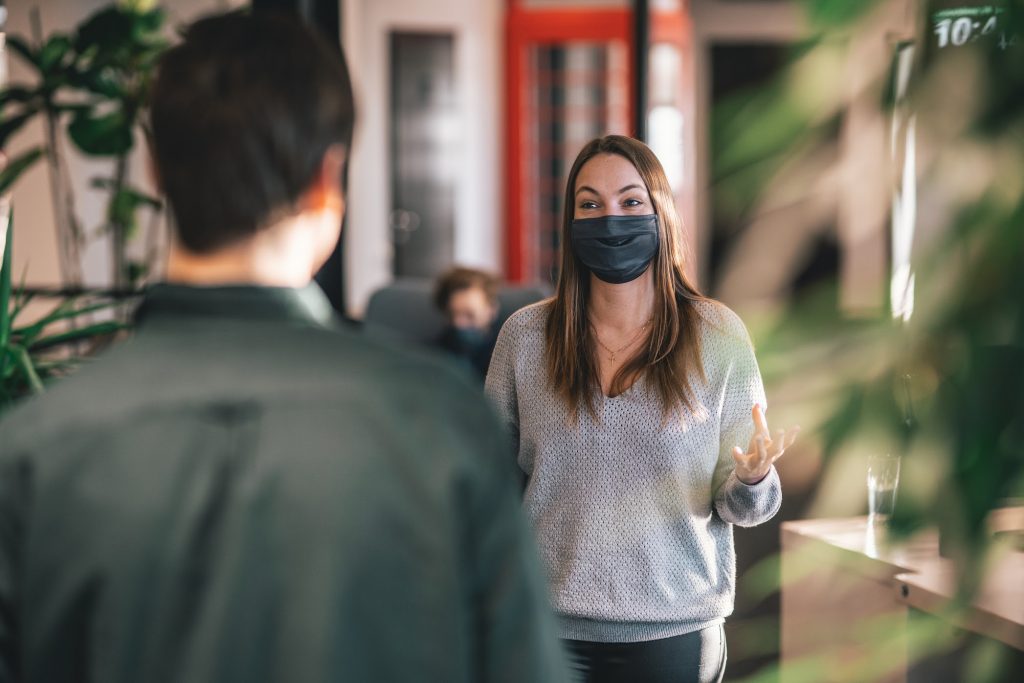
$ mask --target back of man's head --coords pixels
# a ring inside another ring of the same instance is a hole
[[[350,148],[354,123],[354,102],[348,73],[342,53],[295,19],[278,13],[234,13],[199,20],[187,30],[183,42],[169,50],[161,60],[151,99],[152,147],[157,177],[175,219],[179,244],[194,254],[207,254],[249,237],[293,211],[298,200],[318,177],[325,154],[332,145]]]

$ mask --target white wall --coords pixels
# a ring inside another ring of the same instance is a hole
[[[350,180],[346,266],[348,312],[359,317],[371,292],[392,279],[392,257],[388,216],[391,202],[388,145],[389,80],[388,37],[390,31],[446,31],[455,35],[455,81],[461,105],[459,175],[456,182],[455,259],[458,263],[501,271],[504,222],[500,189],[503,175],[501,126],[504,93],[502,84],[503,0],[345,0],[343,23],[345,49],[356,90],[358,117]],[[15,219],[15,273],[20,273],[27,264],[29,285],[56,285],[60,281],[49,179],[42,161],[14,187]],[[110,173],[109,165],[84,158],[66,144],[80,222],[91,229],[101,224],[105,205],[103,195],[87,188],[90,177]],[[45,33],[69,29],[110,0],[47,0],[39,2]],[[248,4],[246,0],[176,0],[160,3],[168,8],[171,26],[181,25],[203,14]],[[106,241],[96,240],[84,255],[86,284],[106,285],[110,274]],[[29,12],[34,2],[15,2],[10,6],[9,33],[30,35]],[[12,139],[8,152],[13,156],[43,140],[42,126],[35,122]],[[149,189],[141,148],[132,160],[132,182]],[[11,82],[27,79],[26,70],[11,57]]]
[[[18,278],[24,270],[27,274],[26,283],[31,286],[53,286],[61,284],[51,192],[45,161],[41,160],[15,184],[12,195],[15,217],[14,242],[14,273]],[[98,9],[110,4],[111,0],[21,0],[7,3],[9,14],[7,29],[9,34],[31,37],[30,12],[34,6],[39,8],[44,37],[56,31],[71,32],[76,25]],[[78,218],[83,228],[91,232],[102,223],[106,196],[88,187],[93,176],[112,176],[112,162],[101,162],[82,156],[65,138],[64,145],[75,195]],[[169,31],[202,15],[246,4],[245,0],[176,0],[160,3],[167,9]],[[107,286],[110,274],[108,243],[102,239],[93,240],[83,257],[85,282],[89,285]],[[6,151],[12,157],[42,142],[44,135],[41,121],[34,121],[12,139]],[[143,145],[137,144],[131,163],[130,182],[153,192],[146,173]],[[9,55],[10,83],[26,82],[31,75],[17,57]]]
[[[458,155],[455,206],[455,262],[501,272],[503,223],[501,186],[503,175],[501,136],[503,92],[502,61],[504,0],[345,0],[343,24],[345,49],[356,90],[358,118],[350,174],[346,264],[348,313],[360,317],[371,292],[392,279],[392,253],[388,220],[391,205],[388,132],[389,98],[388,36],[391,31],[442,31],[454,34],[456,89],[461,108],[460,125],[462,145]]]

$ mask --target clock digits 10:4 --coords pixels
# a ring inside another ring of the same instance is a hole
[[[934,31],[937,37],[939,49],[951,45],[956,46],[961,46],[971,41],[995,31],[998,23],[997,16],[993,15],[987,18],[984,23],[966,16],[962,16],[958,18],[945,18],[935,24]]]

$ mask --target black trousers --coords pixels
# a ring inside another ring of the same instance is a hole
[[[580,683],[720,683],[724,675],[726,660],[726,645],[723,625],[716,625],[696,632],[659,640],[631,643],[608,643],[568,640],[563,641],[569,655],[575,682]]]

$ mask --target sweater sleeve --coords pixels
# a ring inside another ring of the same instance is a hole
[[[727,365],[720,425],[719,454],[713,481],[714,506],[718,514],[725,522],[744,527],[755,526],[771,519],[777,512],[781,504],[781,483],[774,465],[765,478],[753,485],[744,484],[736,475],[732,449],[736,447],[746,450],[754,431],[754,426],[751,412],[755,403],[767,408],[764,389],[755,354],[746,329],[732,312],[725,343],[720,347],[727,356],[720,361]]]
[[[519,455],[519,422],[518,401],[515,378],[516,336],[514,326],[516,317],[512,317],[503,326],[498,336],[485,381],[485,391],[496,410],[511,439],[514,454]]]

